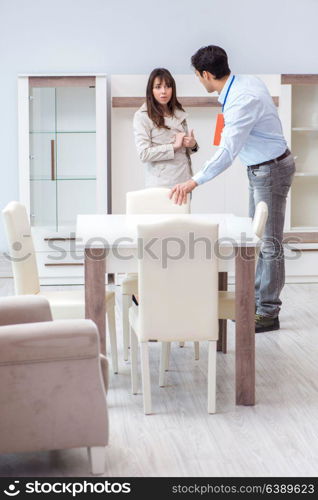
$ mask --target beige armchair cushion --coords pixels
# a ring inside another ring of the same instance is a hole
[[[95,325],[91,320],[57,320],[55,321],[33,323],[13,325],[1,327],[0,332],[0,340],[1,344],[0,357],[0,366],[3,364],[8,364],[44,362],[93,358],[98,356],[98,336]]]
[[[5,325],[24,323],[31,323],[45,321],[51,321],[52,317],[51,310],[48,301],[42,297],[31,295],[23,295],[15,297],[5,297],[0,299],[0,326]]]

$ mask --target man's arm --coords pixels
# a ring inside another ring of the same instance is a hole
[[[228,168],[232,163],[242,148],[247,138],[259,117],[262,105],[261,101],[253,96],[245,95],[239,97],[227,107],[225,115],[225,126],[222,133],[221,143],[213,157],[204,164],[203,168],[188,181],[182,184],[179,184],[173,187],[170,196],[178,204],[186,203],[187,194],[191,192],[196,186],[204,183],[214,178]]]
[[[192,178],[198,185],[202,184],[212,179],[224,171],[231,165],[243,146],[247,138],[259,117],[261,106],[261,102],[253,96],[247,95],[240,96],[232,103],[228,107],[225,114],[225,125],[222,134],[221,143],[213,157],[205,163],[202,169],[196,174]]]

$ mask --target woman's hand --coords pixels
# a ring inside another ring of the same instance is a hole
[[[175,138],[175,142],[173,143],[173,147],[175,151],[183,146],[183,140],[186,134],[182,132],[180,132],[176,134]]]
[[[175,203],[180,205],[188,203],[187,202],[187,194],[191,192],[196,186],[197,188],[197,183],[193,180],[191,179],[186,182],[179,184],[178,184],[171,189],[170,196],[169,194],[170,199],[173,197]]]
[[[183,139],[183,147],[190,148],[194,148],[196,144],[196,138],[195,140],[193,129],[191,129],[189,136],[185,135]]]

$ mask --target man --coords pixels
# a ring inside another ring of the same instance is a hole
[[[237,155],[247,168],[249,183],[249,216],[253,218],[256,204],[261,200],[267,203],[269,214],[256,272],[255,295],[255,332],[263,332],[279,329],[280,293],[283,287],[285,278],[284,267],[284,257],[282,245],[286,200],[295,170],[294,161],[283,135],[281,123],[274,103],[265,85],[257,77],[242,75],[232,75],[228,63],[226,52],[220,47],[211,45],[198,50],[191,59],[196,75],[209,93],[217,91],[219,95],[218,101],[222,104],[223,117],[219,116],[221,128],[224,122],[220,145],[214,156],[204,164],[203,168],[187,182],[173,186],[170,196],[179,204],[185,203],[188,194],[199,185],[211,180],[230,166]]]

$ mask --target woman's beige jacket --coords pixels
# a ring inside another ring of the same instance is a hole
[[[170,129],[158,128],[148,116],[146,104],[144,103],[135,114],[133,123],[135,140],[138,156],[145,166],[145,187],[172,187],[176,184],[189,180],[192,176],[191,160],[190,155],[194,150],[183,147],[176,151],[174,151],[173,145],[177,132],[188,132],[186,119],[188,114],[180,110],[177,110],[174,117],[165,117],[165,123]]]

